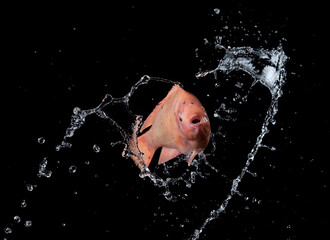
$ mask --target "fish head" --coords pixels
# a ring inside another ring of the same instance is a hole
[[[178,104],[177,108],[176,121],[178,125],[179,130],[182,137],[185,142],[189,142],[190,148],[199,152],[204,150],[208,143],[210,138],[210,122],[204,107],[201,104],[197,98],[194,95],[190,94],[189,95],[181,99]]]

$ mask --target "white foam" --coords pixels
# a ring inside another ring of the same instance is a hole
[[[260,79],[261,83],[267,86],[268,88],[273,89],[276,81],[279,77],[279,73],[276,69],[275,67],[271,66],[265,66],[260,77]]]

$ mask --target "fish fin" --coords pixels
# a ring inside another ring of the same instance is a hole
[[[152,124],[153,126],[153,123],[160,110],[161,110],[165,102],[173,95],[179,90],[182,89],[179,85],[175,84],[171,89],[163,100],[158,103],[151,113],[147,118],[143,124],[140,130],[140,132],[143,132],[146,128],[151,127]]]
[[[181,154],[181,152],[175,149],[167,148],[163,147],[161,151],[161,154],[159,158],[158,164],[161,164],[166,162],[176,157]]]
[[[190,166],[195,157],[198,153],[197,151],[193,151],[190,156],[188,162],[188,166]]]
[[[148,167],[152,159],[156,149],[149,144],[146,137],[146,134],[139,136],[137,142],[138,140],[138,147],[141,153],[143,153],[143,158],[142,158],[146,165]]]

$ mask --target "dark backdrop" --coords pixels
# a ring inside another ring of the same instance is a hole
[[[196,80],[195,75],[199,70],[215,68],[221,55],[205,50],[205,38],[214,43],[216,35],[225,35],[224,45],[275,48],[281,43],[290,60],[287,65],[288,76],[283,95],[279,102],[277,121],[266,140],[276,151],[260,150],[252,169],[259,175],[255,178],[247,177],[239,189],[246,198],[235,196],[222,216],[209,224],[201,235],[201,239],[304,239],[308,234],[317,239],[328,231],[329,173],[328,167],[329,127],[327,90],[329,85],[321,64],[326,48],[321,37],[325,20],[323,6],[312,3],[289,6],[285,3],[239,4],[200,1],[192,4],[146,4],[138,3],[72,6],[53,4],[45,5],[4,7],[1,27],[3,69],[0,83],[1,111],[1,156],[0,179],[1,192],[0,221],[1,234],[8,239],[48,239],[53,236],[63,239],[78,239],[90,233],[94,239],[115,239],[119,237],[138,237],[146,239],[186,239],[199,227],[211,210],[217,208],[228,192],[228,187],[245,160],[227,163],[220,153],[213,164],[227,175],[223,179],[206,167],[211,176],[205,179],[197,178],[196,184],[184,191],[188,197],[175,203],[169,202],[162,196],[163,190],[153,186],[151,182],[138,177],[139,172],[131,160],[121,157],[122,146],[110,147],[108,142],[120,140],[118,133],[105,121],[94,116],[90,117],[72,139],[72,148],[56,152],[54,147],[60,143],[69,124],[73,107],[85,109],[97,106],[107,92],[121,98],[139,78],[146,74],[182,82],[185,88],[197,95],[211,116],[213,110],[219,106],[205,95],[215,96],[216,92],[212,79]],[[138,93],[131,101],[133,110],[144,115],[149,114],[155,104],[165,96],[171,86],[152,83],[149,88]],[[260,32],[262,40],[233,31],[218,31],[226,26],[244,26],[245,32]],[[51,178],[39,178],[37,174],[40,162],[44,157],[48,157],[47,169],[52,170]],[[245,156],[249,147],[237,145],[231,148],[227,145],[227,157],[233,154]],[[244,124],[234,133],[243,138],[250,137],[249,124]],[[123,124],[130,124],[130,117],[116,113]],[[262,118],[260,116],[249,145],[257,135]],[[253,94],[264,94],[267,102],[267,93],[257,88]],[[96,154],[92,148],[95,143],[102,149]],[[71,166],[77,166],[75,174],[68,171]],[[37,143],[40,136],[46,140],[44,144]],[[29,219],[33,222],[31,227],[24,226]],[[20,207],[24,199],[28,205],[24,208]],[[16,223],[13,216],[19,216],[21,221]],[[33,185],[33,191],[27,191],[29,184]],[[220,8],[220,13],[216,14],[214,8]],[[222,152],[220,142],[216,148]],[[220,124],[214,121],[212,127]]]

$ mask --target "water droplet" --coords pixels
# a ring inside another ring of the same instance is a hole
[[[220,9],[218,8],[214,8],[214,10],[215,14],[219,14],[220,13]]]
[[[8,227],[5,227],[4,230],[5,234],[11,234],[12,233],[12,229]]]
[[[26,222],[25,220],[24,226],[28,228],[32,226],[32,221],[31,220],[27,220]]]
[[[211,217],[216,218],[220,215],[219,214],[216,210],[212,210],[210,214]]]
[[[243,83],[239,82],[238,82],[234,85],[238,88],[242,88],[243,87]]]
[[[26,186],[28,191],[31,191],[29,192],[33,191],[34,187],[32,184],[27,184]]]
[[[208,39],[206,38],[202,39],[204,40],[204,45],[208,45],[209,43]]]
[[[164,193],[163,194],[166,200],[170,201],[173,200],[173,196],[172,196],[171,192],[167,191]]]
[[[220,87],[220,83],[215,83],[215,88],[219,88]]]
[[[80,115],[79,114],[81,111],[82,110],[78,107],[76,107],[73,109],[73,113],[76,115]]]
[[[44,144],[45,143],[45,139],[43,137],[39,137],[38,140],[39,145],[40,144]]]
[[[21,219],[19,216],[14,216],[14,219],[15,223],[20,223]]]
[[[98,145],[94,144],[93,147],[94,152],[99,153],[100,151],[100,147]]]
[[[23,200],[22,200],[21,204],[21,208],[25,208],[27,205],[27,203],[25,199]]]
[[[64,148],[71,148],[72,146],[72,144],[68,142],[64,141],[63,142],[62,140],[61,145],[57,145],[59,146],[59,149]]]
[[[75,165],[73,165],[69,167],[69,172],[73,174],[77,171],[77,166]]]
[[[249,153],[248,156],[249,159],[253,159],[254,157],[255,156],[251,153]]]
[[[51,177],[52,173],[53,172],[49,171],[46,169],[48,161],[47,162],[47,157],[45,157],[41,162],[39,165],[39,169],[38,176],[39,177],[43,176],[48,178]]]

